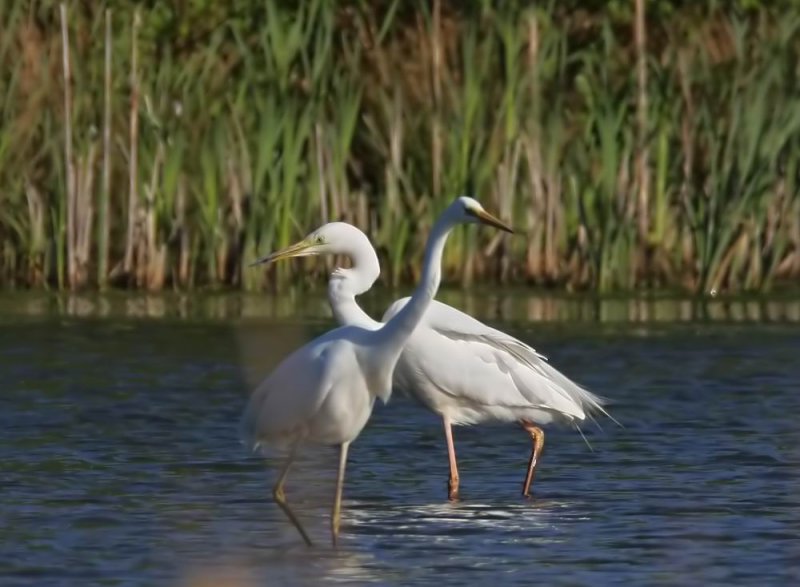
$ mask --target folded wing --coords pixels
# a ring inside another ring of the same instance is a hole
[[[456,399],[479,406],[502,406],[511,410],[535,409],[553,413],[567,420],[583,420],[587,414],[606,413],[602,406],[604,400],[573,382],[548,363],[545,357],[523,342],[503,332],[488,326],[466,314],[447,305],[434,301],[407,346],[398,369],[404,371],[399,374],[409,386],[419,385],[424,381]],[[405,304],[408,298],[396,301],[387,311],[383,319],[387,320]]]

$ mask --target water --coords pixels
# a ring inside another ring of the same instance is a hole
[[[315,585],[321,583],[475,585],[605,585],[796,584],[800,578],[800,333],[796,324],[759,315],[749,321],[532,322],[523,316],[497,322],[496,304],[470,310],[532,343],[568,374],[614,400],[613,413],[624,427],[606,421],[585,430],[592,452],[573,431],[550,428],[531,502],[519,496],[529,449],[529,438],[515,426],[459,428],[455,430],[463,502],[446,502],[447,461],[440,421],[399,395],[380,408],[351,450],[346,482],[341,548],[328,547],[328,525],[336,458],[334,449],[307,450],[289,478],[287,495],[319,545],[309,551],[269,497],[277,460],[250,457],[237,442],[236,427],[248,390],[286,352],[330,325],[316,301],[299,318],[286,314],[225,318],[166,310],[159,319],[76,317],[68,302],[48,300],[38,312],[18,312],[23,295],[6,304],[0,320],[0,496],[0,584],[5,585]]]

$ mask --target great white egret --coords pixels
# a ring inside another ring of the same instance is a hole
[[[576,426],[592,413],[608,414],[602,407],[604,400],[573,382],[548,363],[545,357],[523,342],[503,332],[490,327],[462,312],[442,303],[433,300],[406,344],[394,372],[394,385],[410,394],[442,418],[446,437],[450,469],[448,493],[450,499],[458,499],[459,477],[451,426],[490,421],[518,421],[531,437],[533,445],[523,485],[523,495],[527,497],[544,444],[544,432],[539,426],[558,421]],[[377,329],[383,326],[360,308],[355,298],[368,290],[379,276],[380,268],[376,253],[366,235],[354,226],[341,222],[331,222],[314,231],[284,254],[283,258],[327,254],[343,255],[351,258],[352,268],[337,268],[331,276],[328,288],[329,303],[339,324],[354,325],[366,329]],[[395,302],[384,314],[383,322],[394,320],[412,298],[404,298]]]
[[[298,444],[305,441],[340,446],[339,466],[331,522],[332,541],[335,547],[339,531],[342,489],[349,444],[358,436],[368,420],[376,397],[387,402],[392,390],[392,374],[403,347],[424,314],[439,287],[441,257],[448,233],[457,224],[474,222],[483,223],[511,232],[509,227],[487,212],[473,198],[459,197],[444,211],[433,227],[426,246],[421,280],[409,302],[389,320],[375,328],[365,328],[354,324],[341,326],[313,340],[291,354],[260,384],[250,397],[242,422],[243,435],[249,446],[256,448],[265,443],[288,445],[290,452],[273,489],[273,497],[310,546],[312,541],[288,505],[283,487]],[[320,234],[258,260],[255,264],[276,261],[283,258],[325,251],[329,246],[324,235]]]

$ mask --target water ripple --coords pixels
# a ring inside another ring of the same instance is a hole
[[[306,449],[288,481],[287,496],[319,545],[309,551],[268,496],[280,455],[264,460],[245,454],[235,430],[251,380],[296,344],[319,330],[319,325],[280,325],[277,336],[267,323],[244,339],[224,324],[62,322],[6,324],[0,335],[0,367],[5,383],[0,399],[0,468],[4,500],[0,515],[0,571],[3,585],[154,584],[205,585],[434,584],[438,587],[489,584],[603,585],[794,584],[800,579],[800,429],[797,425],[800,335],[775,328],[701,327],[670,332],[587,330],[585,326],[535,333],[522,324],[519,333],[582,383],[613,399],[612,411],[623,427],[604,421],[585,430],[593,451],[571,430],[551,430],[531,501],[519,496],[529,449],[528,436],[513,426],[458,428],[455,432],[464,501],[446,502],[447,459],[439,421],[399,395],[381,407],[352,449],[346,481],[341,549],[328,547],[328,528],[336,458],[333,448]]]

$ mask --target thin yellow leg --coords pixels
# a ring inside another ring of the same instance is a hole
[[[531,498],[530,491],[530,487],[534,479],[535,471],[543,449],[545,437],[543,430],[529,422],[522,421],[521,425],[530,435],[533,442],[533,446],[523,487],[523,497]]]
[[[295,458],[297,445],[295,443],[292,447],[278,479],[273,489],[273,497],[276,503],[278,504],[289,519],[297,529],[308,546],[312,546],[312,542],[296,516],[289,507],[284,491],[283,487],[287,477],[289,469]]]
[[[448,453],[450,469],[450,474],[448,484],[448,498],[453,501],[459,500],[459,476],[455,452],[451,423],[449,419],[445,417],[443,421],[447,442]]]
[[[340,448],[340,458],[335,495],[331,520],[332,542],[333,546],[336,547],[339,533],[341,512],[341,504],[345,471],[349,446],[349,442],[344,442]]]

